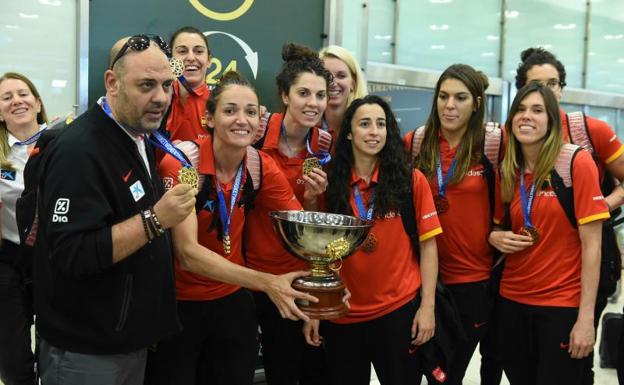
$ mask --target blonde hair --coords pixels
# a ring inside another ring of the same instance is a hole
[[[13,72],[7,72],[0,77],[0,83],[9,79],[21,80],[27,85],[30,91],[37,100],[41,103],[41,107],[40,111],[37,115],[37,123],[40,124],[48,123],[48,119],[45,110],[44,106],[38,91],[32,82],[25,76],[21,74]],[[8,142],[8,129],[4,120],[0,121],[0,167],[4,169],[12,169],[13,167],[8,159],[11,149]]]
[[[514,99],[505,125],[508,141],[505,156],[501,165],[501,197],[503,202],[511,202],[515,191],[515,186],[519,179],[519,169],[524,160],[521,149],[521,145],[513,134],[512,124],[514,117],[517,113],[521,102],[531,93],[538,92],[543,97],[548,119],[548,129],[533,171],[533,178],[536,188],[536,193],[540,191],[545,181],[549,180],[551,172],[563,145],[562,129],[558,102],[552,91],[546,86],[538,82],[530,82],[519,90]]]
[[[355,57],[350,51],[340,46],[335,45],[331,45],[323,48],[319,51],[319,59],[323,60],[328,57],[337,59],[345,63],[349,70],[354,81],[355,85],[353,92],[351,92],[347,101],[347,108],[353,100],[361,98],[367,95],[367,87],[365,78],[360,66]]]

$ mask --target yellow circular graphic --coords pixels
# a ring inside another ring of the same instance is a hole
[[[190,4],[198,11],[205,16],[212,19],[220,21],[228,21],[233,20],[238,18],[248,11],[253,4],[254,0],[244,0],[242,4],[236,9],[232,11],[228,12],[217,12],[209,9],[199,2],[201,0],[189,0]]]

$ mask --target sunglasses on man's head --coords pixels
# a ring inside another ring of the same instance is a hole
[[[165,40],[161,37],[157,35],[150,35],[141,34],[130,37],[122,47],[113,60],[109,68],[112,70],[116,62],[123,57],[123,55],[127,53],[128,49],[130,49],[139,52],[147,49],[150,45],[150,41],[154,41],[159,48],[166,54],[168,58],[171,57],[171,51],[169,46]]]

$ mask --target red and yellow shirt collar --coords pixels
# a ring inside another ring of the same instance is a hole
[[[370,185],[366,183],[364,179],[357,175],[355,168],[353,167],[351,171],[351,178],[350,185],[352,186],[357,185],[360,190],[365,190],[371,185],[376,185],[378,182],[379,166],[378,162],[371,177]]]
[[[268,129],[263,146],[264,149],[278,149],[279,144],[279,140],[281,136],[281,129],[285,114],[283,113],[275,113],[271,115],[270,120],[268,124]],[[319,139],[318,127],[312,127],[311,130],[310,144],[312,151],[316,153],[320,151],[318,147]]]

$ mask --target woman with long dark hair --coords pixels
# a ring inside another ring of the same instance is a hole
[[[437,82],[430,114],[425,125],[406,136],[416,167],[425,174],[435,198],[438,213],[444,232],[437,238],[440,278],[453,295],[467,340],[455,341],[452,361],[448,369],[447,384],[461,384],[471,358],[478,343],[487,335],[491,321],[493,298],[489,289],[489,281],[493,264],[493,249],[486,240],[491,229],[493,210],[493,194],[495,186],[494,170],[498,165],[498,156],[502,142],[499,128],[493,128],[486,133],[485,122],[487,77],[467,64],[453,64],[444,71]],[[485,151],[486,147],[495,149],[494,159],[489,159]]]
[[[557,99],[548,86],[537,82],[531,82],[519,90],[512,104],[505,127],[508,135],[508,146],[501,168],[500,195],[503,204],[497,205],[495,218],[507,228],[496,229],[489,237],[492,244],[506,255],[500,290],[500,303],[497,307],[498,345],[505,372],[511,384],[580,384],[585,363],[583,359],[592,351],[595,339],[593,320],[599,273],[601,228],[601,222],[610,216],[598,182],[597,169],[589,153],[574,145],[564,143]]]
[[[442,233],[426,179],[420,171],[410,169],[396,120],[388,104],[378,96],[370,95],[352,102],[346,112],[336,145],[335,157],[329,173],[329,185],[326,198],[328,211],[374,220],[374,224],[364,245],[344,262],[340,274],[351,293],[349,316],[323,323],[322,330],[330,375],[334,384],[368,384],[370,380],[370,367],[372,362],[381,384],[411,384],[420,380],[420,371],[417,357],[410,345],[421,345],[433,337],[435,326],[434,306],[437,275],[437,253],[435,236]],[[305,324],[304,333],[309,344],[320,345],[319,320],[313,320]],[[401,218],[403,214],[414,217],[418,231],[418,246],[412,243]]]

